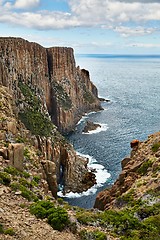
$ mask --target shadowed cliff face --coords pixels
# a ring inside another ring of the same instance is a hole
[[[82,70],[78,67],[76,67],[72,48],[55,47],[46,49],[35,43],[31,43],[25,40],[18,38],[0,38],[0,84],[9,87],[13,92],[16,100],[20,100],[21,96],[18,86],[19,82],[24,83],[31,87],[38,96],[49,114],[53,122],[63,134],[72,131],[83,113],[92,110],[100,110],[100,104],[97,95],[97,89],[90,80],[88,71]]]

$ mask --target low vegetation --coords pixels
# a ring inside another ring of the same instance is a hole
[[[47,218],[48,223],[53,227],[53,229],[61,231],[69,224],[69,219],[67,211],[63,208],[58,206],[55,207],[52,202],[48,201],[47,201],[41,200],[43,201],[39,201],[36,203],[32,204],[30,208],[30,212],[36,216],[37,218],[41,218],[42,219]]]

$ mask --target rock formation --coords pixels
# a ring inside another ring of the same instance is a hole
[[[0,84],[6,86],[11,90],[12,90],[17,103],[22,109],[24,106],[22,92],[20,88],[20,84],[25,84],[30,87],[39,98],[43,107],[43,111],[48,112],[53,122],[61,132],[66,133],[73,130],[76,124],[84,112],[101,109],[99,100],[97,94],[97,89],[90,80],[89,72],[76,66],[72,48],[54,47],[46,49],[36,43],[32,43],[20,38],[0,38]]]
[[[138,140],[133,140],[130,145],[131,145],[132,149],[130,156],[122,160],[122,171],[119,176],[119,177],[112,187],[101,192],[97,195],[94,207],[102,210],[112,208],[119,208],[127,204],[132,195],[134,195],[134,198],[138,200],[143,199],[152,198],[152,192],[159,198],[160,185],[160,132],[159,132],[147,137],[149,138],[145,142],[141,142]],[[157,201],[154,195],[154,201]]]
[[[63,185],[64,191],[82,192],[95,184],[95,175],[88,170],[87,165],[87,159],[81,157],[77,155],[73,148],[57,130],[57,129],[63,133],[67,133],[73,130],[77,122],[84,112],[101,109],[99,100],[97,96],[97,89],[90,80],[88,71],[76,67],[72,48],[60,48],[58,47],[46,49],[36,43],[32,43],[20,38],[0,38],[0,118],[0,156],[6,165],[11,165],[21,171],[29,166],[29,156],[34,155],[34,160],[37,165],[38,170],[48,186],[54,197],[56,197],[59,184]],[[26,150],[28,152],[26,157]]]
[[[101,125],[96,123],[94,123],[90,121],[86,121],[86,124],[83,130],[84,133],[88,133],[90,131],[96,130],[97,128],[101,128]]]

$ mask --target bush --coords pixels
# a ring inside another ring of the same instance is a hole
[[[19,176],[20,174],[20,172],[15,168],[11,166],[7,166],[9,167],[4,168],[4,171],[14,176]]]
[[[69,218],[67,212],[64,208],[60,207],[54,207],[54,204],[50,201],[46,201],[42,200],[35,203],[30,206],[30,212],[36,216],[38,218],[42,218],[42,219],[47,217],[48,218],[48,222],[53,228],[53,229],[57,230],[62,231],[65,226],[65,225],[69,224]]]
[[[107,238],[105,233],[97,230],[98,231],[92,231],[82,230],[79,235],[80,235],[81,240],[106,240]]]
[[[146,174],[148,170],[148,168],[152,166],[153,162],[152,160],[147,160],[149,161],[144,162],[137,171],[141,176],[142,174],[142,176]]]
[[[15,231],[11,228],[7,228],[9,229],[4,230],[4,234],[12,236],[15,235]]]
[[[158,143],[154,143],[152,147],[152,151],[155,152],[157,152],[160,147],[160,142],[156,142]]]
[[[53,228],[53,229],[57,230],[62,231],[67,224],[68,226],[69,220],[69,218],[67,212],[64,208],[58,207],[57,208],[53,208],[52,211],[52,212],[48,217],[48,222]]]
[[[5,172],[0,172],[0,183],[5,185],[8,186],[10,185],[11,179],[9,174]]]
[[[36,216],[38,218],[42,218],[40,219],[46,218],[49,214],[49,210],[53,208],[54,206],[55,205],[51,202],[50,201],[46,201],[42,200],[43,201],[39,201],[36,203],[32,204],[30,208],[30,212]]]

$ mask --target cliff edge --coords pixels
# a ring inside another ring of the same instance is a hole
[[[59,47],[45,48],[36,43],[32,43],[20,38],[4,38],[0,37],[0,84],[6,86],[12,91],[16,101],[16,103],[20,111],[23,111],[24,106],[21,85],[24,84],[31,88],[42,103],[43,111],[49,114],[53,123],[57,126],[59,131],[63,133],[68,133],[74,129],[75,125],[84,113],[93,110],[101,110],[100,102],[97,95],[97,90],[93,83],[90,80],[89,72],[87,70],[76,67],[73,50],[72,48]]]

